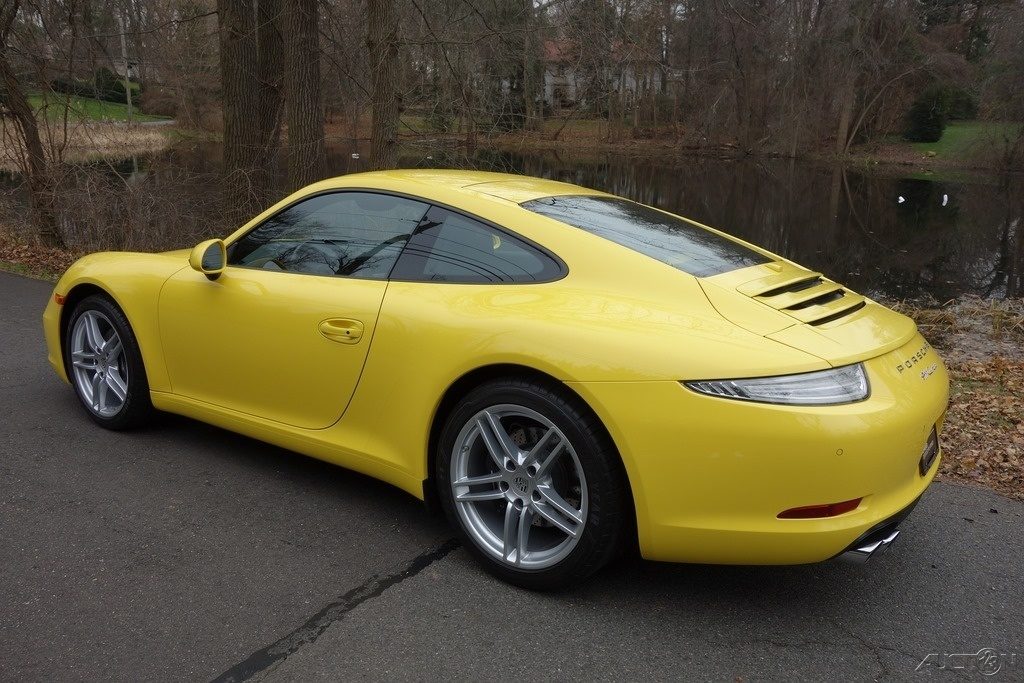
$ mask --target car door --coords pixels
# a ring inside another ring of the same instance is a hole
[[[425,202],[368,192],[333,192],[304,198],[266,220],[228,246],[228,267],[215,281],[188,267],[168,279],[159,298],[160,331],[172,390],[177,395],[297,427],[318,430],[339,420],[356,387],[372,338],[392,265],[428,207]]]

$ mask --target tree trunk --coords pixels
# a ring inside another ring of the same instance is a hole
[[[853,110],[855,102],[854,75],[852,72],[847,74],[844,83],[841,87],[840,96],[840,108],[834,150],[836,155],[840,156],[846,153]]]
[[[257,0],[257,28],[256,32],[257,48],[257,69],[256,76],[259,92],[259,106],[254,113],[257,135],[262,142],[260,158],[270,176],[277,167],[277,153],[279,146],[284,100],[282,88],[282,75],[284,71],[284,42],[282,36],[282,0]]]
[[[539,122],[535,109],[536,95],[535,67],[536,63],[535,54],[537,48],[533,31],[533,0],[525,0],[523,10],[523,87],[524,109],[524,129],[529,131],[538,130]]]
[[[324,120],[319,66],[318,27],[318,0],[285,0],[287,28],[285,42],[285,59],[288,76],[286,83],[287,96],[286,101],[288,132],[287,156],[289,185],[295,189],[322,179],[326,173],[326,153],[324,137]]]
[[[254,70],[257,60],[257,48],[254,10],[251,0],[218,0],[218,10],[224,146],[223,150],[227,212],[237,220],[242,220],[259,208],[263,184],[259,174],[259,151],[262,147],[254,114],[259,108],[259,93]]]
[[[839,86],[839,117],[834,148],[836,156],[841,156],[846,153],[850,139],[850,129],[853,113],[857,98],[856,84],[857,80],[857,74],[861,67],[857,62],[861,59],[859,55],[862,45],[862,30],[870,9],[868,4],[853,7],[851,16],[853,23],[852,35],[849,44],[846,48],[847,56],[847,69],[843,77],[843,81]]]
[[[397,129],[402,109],[398,80],[399,71],[398,58],[398,20],[393,0],[367,0],[368,44],[372,77],[372,119],[370,161],[371,168],[378,169],[396,168],[398,160]]]
[[[1,0],[0,5],[0,93],[2,103],[9,109],[25,152],[21,164],[27,179],[37,237],[45,246],[64,247],[57,225],[56,215],[53,206],[53,183],[39,132],[37,119],[18,81],[8,58],[7,40],[19,7],[19,0]]]

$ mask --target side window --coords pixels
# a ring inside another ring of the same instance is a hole
[[[477,220],[437,207],[431,207],[403,252],[390,277],[396,280],[449,282],[454,283],[543,282],[555,279],[562,273],[560,264],[544,252],[522,240]]]
[[[285,209],[256,227],[232,245],[228,255],[228,265],[320,275],[332,275],[366,279],[386,279],[407,240],[428,208],[426,203],[388,195],[360,192],[339,192],[311,197]]]

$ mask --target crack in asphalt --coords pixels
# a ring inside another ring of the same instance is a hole
[[[339,621],[355,608],[367,601],[376,598],[393,586],[420,573],[430,565],[444,558],[461,545],[456,539],[450,539],[436,548],[416,556],[400,571],[382,577],[375,575],[327,605],[299,627],[273,643],[254,652],[213,679],[213,683],[237,683],[247,680],[284,660],[302,647],[312,643],[332,624]]]
[[[857,642],[861,648],[866,649],[874,659],[878,669],[873,679],[877,681],[891,676],[891,671],[882,654],[881,650],[873,644],[865,637],[835,620],[830,620],[834,626],[845,632]]]

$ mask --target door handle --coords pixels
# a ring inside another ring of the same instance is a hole
[[[363,323],[357,320],[351,319],[337,318],[322,321],[318,327],[321,334],[326,338],[332,341],[351,344],[358,343],[362,336],[364,328]]]

